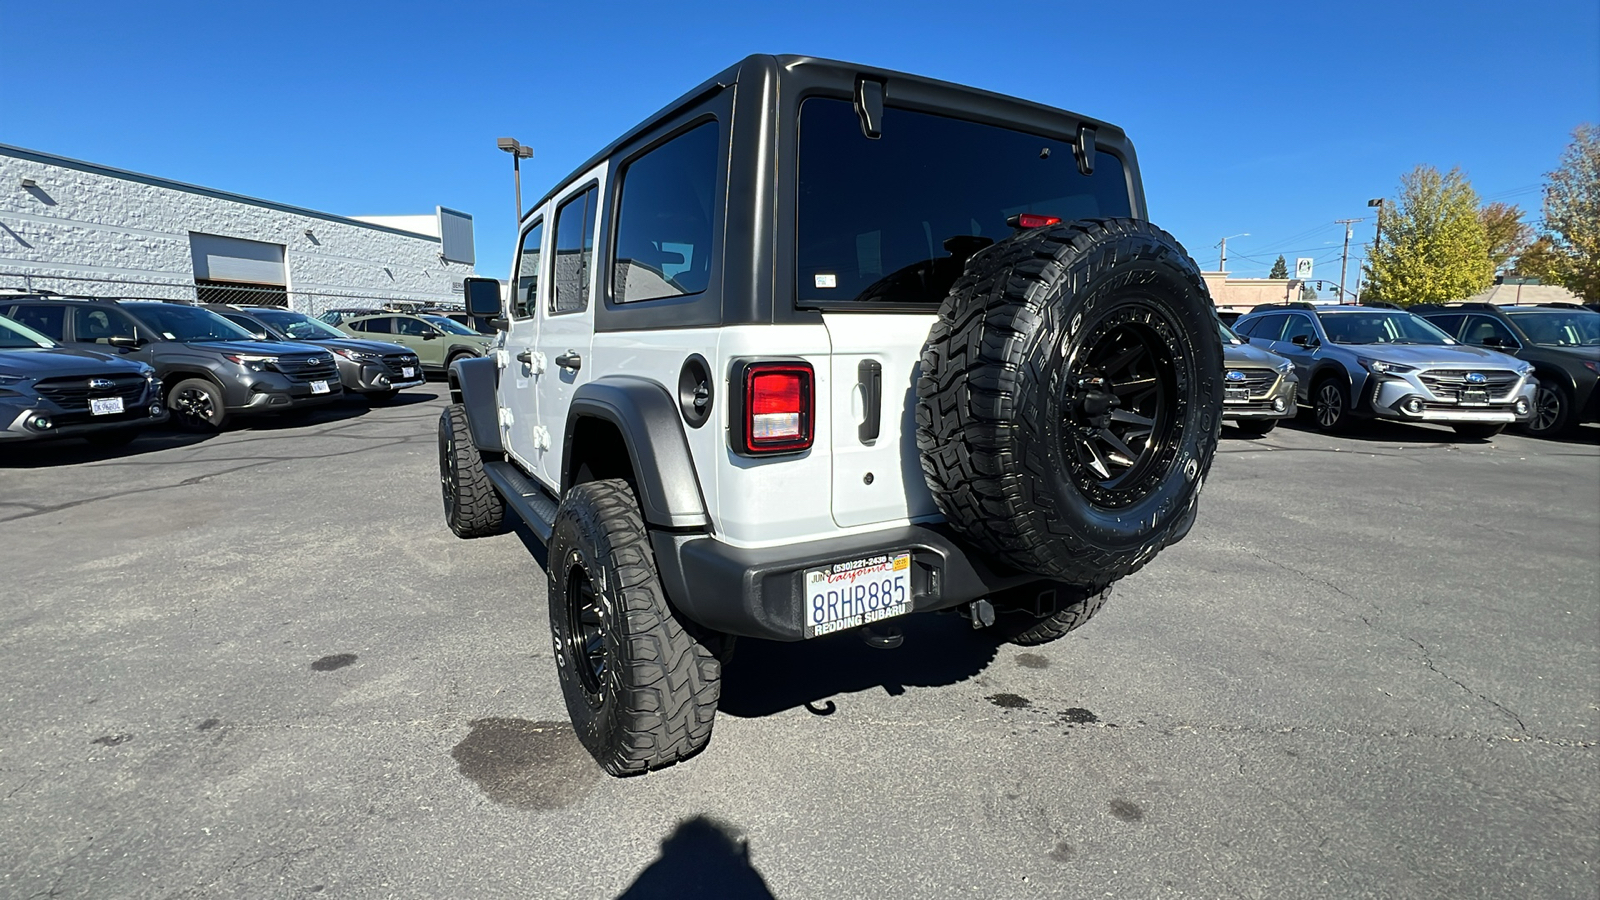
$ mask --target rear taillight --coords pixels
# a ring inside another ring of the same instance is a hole
[[[1025,213],[1012,216],[1007,219],[1007,223],[1010,227],[1022,229],[1029,229],[1059,224],[1062,220],[1058,216]]]
[[[795,361],[741,363],[735,367],[734,378],[737,394],[743,402],[735,405],[733,429],[736,450],[747,455],[799,452],[808,449],[813,443],[814,380],[812,367],[807,363]]]

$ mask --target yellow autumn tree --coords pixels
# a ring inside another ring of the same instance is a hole
[[[1488,236],[1479,215],[1479,197],[1459,168],[1442,174],[1432,166],[1420,165],[1401,179],[1399,194],[1394,202],[1386,205],[1380,222],[1381,242],[1364,267],[1366,298],[1406,305],[1464,299],[1489,287],[1494,275]]]

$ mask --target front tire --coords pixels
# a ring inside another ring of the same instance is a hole
[[[1454,431],[1460,436],[1472,440],[1487,440],[1501,433],[1505,426],[1500,423],[1457,423],[1452,426]]]
[[[1522,426],[1523,430],[1532,437],[1551,438],[1562,436],[1571,428],[1573,401],[1570,394],[1563,386],[1541,380],[1536,390],[1533,418]]]
[[[226,412],[222,390],[215,384],[203,378],[191,378],[177,382],[169,391],[166,404],[171,412],[171,419],[180,429],[193,433],[209,433],[220,431],[226,419]]]
[[[658,574],[647,531],[631,488],[622,480],[585,482],[570,489],[558,508],[548,552],[550,622],[560,683],[576,734],[602,768],[613,776],[634,775],[672,765],[702,750],[709,741],[720,695],[721,665],[716,655],[685,628],[669,605]]]
[[[484,472],[481,455],[472,440],[465,408],[460,404],[453,404],[445,409],[440,418],[438,432],[440,478],[445,517],[453,533],[462,538],[474,538],[501,534],[504,530],[504,502]]]
[[[1347,429],[1350,418],[1345,388],[1337,379],[1329,378],[1318,383],[1313,394],[1313,405],[1314,421],[1318,429],[1327,433],[1338,433]]]

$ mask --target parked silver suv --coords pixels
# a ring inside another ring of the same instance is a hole
[[[1375,417],[1401,421],[1449,424],[1463,437],[1486,439],[1513,422],[1527,422],[1533,411],[1536,385],[1532,366],[1504,353],[1459,344],[1421,318],[1403,310],[1363,306],[1317,306],[1306,302],[1259,306],[1236,323],[1233,329],[1252,343],[1291,359],[1300,377],[1300,404],[1314,408],[1316,425],[1324,431],[1340,431],[1355,417]]]

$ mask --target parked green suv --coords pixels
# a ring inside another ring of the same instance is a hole
[[[339,329],[356,337],[400,344],[415,352],[425,371],[443,373],[455,360],[486,355],[494,348],[497,335],[481,335],[461,324],[442,316],[381,313],[373,315],[343,319],[338,325]]]

